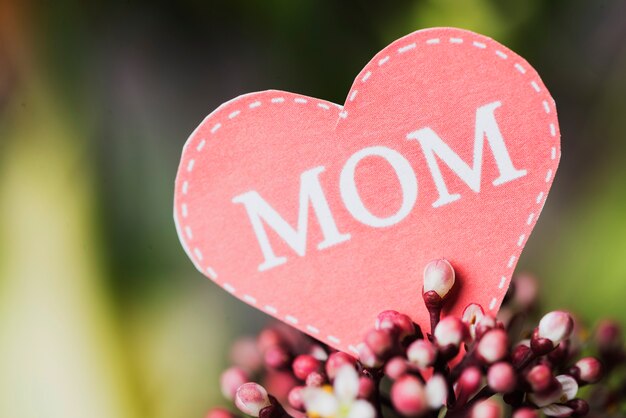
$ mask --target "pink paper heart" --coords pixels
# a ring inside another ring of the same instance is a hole
[[[373,58],[358,75],[343,107],[317,99],[280,91],[267,91],[240,96],[220,106],[201,123],[185,144],[176,181],[175,218],[180,240],[197,269],[236,297],[338,349],[351,352],[380,311],[392,309],[408,314],[420,325],[428,325],[428,315],[421,301],[422,271],[429,260],[445,257],[457,270],[457,291],[450,311],[458,315],[468,303],[477,303],[495,313],[507,290],[514,267],[542,209],[560,158],[559,132],[555,104],[535,70],[523,58],[489,38],[461,29],[436,28],[418,31],[392,43]]]

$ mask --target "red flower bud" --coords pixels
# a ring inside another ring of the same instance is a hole
[[[375,327],[379,330],[397,330],[399,340],[401,341],[408,336],[415,333],[415,327],[412,321],[408,316],[392,310],[388,310],[380,313],[377,318]]]
[[[479,368],[473,366],[464,369],[454,386],[457,404],[462,405],[466,403],[469,398],[475,394],[482,385],[482,374]]]
[[[307,354],[303,354],[296,357],[293,362],[292,367],[294,374],[297,378],[304,381],[311,372],[319,371],[321,365],[320,361],[312,356]]]
[[[405,375],[393,383],[391,390],[391,399],[394,406],[397,411],[406,416],[419,416],[428,410],[428,405],[427,398],[424,386],[420,380],[416,377],[411,375]]]
[[[517,368],[521,367],[524,362],[527,361],[528,357],[531,356],[531,350],[530,346],[524,343],[518,343],[513,350],[511,357],[511,360],[514,367]]]
[[[542,356],[548,354],[556,348],[555,344],[550,339],[546,338],[539,338],[539,331],[536,327],[530,341],[530,346],[534,354],[538,356]]]
[[[273,370],[268,370],[261,383],[266,389],[270,393],[280,401],[286,401],[290,390],[299,384],[297,380],[293,375],[290,370],[281,371]]]
[[[570,340],[564,340],[547,355],[549,359],[553,365],[559,365],[567,360],[570,353]]]

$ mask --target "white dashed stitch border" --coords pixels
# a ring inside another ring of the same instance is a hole
[[[206,271],[213,280],[216,280],[218,277],[217,273],[215,271],[212,267],[208,266],[207,268],[206,266]]]
[[[259,301],[254,296],[247,294],[243,294],[240,299],[256,307]],[[197,247],[193,247],[193,253],[199,265],[204,259],[203,252]],[[226,291],[234,295],[238,293],[236,289],[232,284],[224,281],[221,285]],[[188,241],[193,240],[193,232],[190,225],[182,225],[185,235]],[[210,266],[203,268],[212,280],[217,281],[218,275],[216,271]],[[276,316],[280,313],[277,308],[271,305],[264,305],[262,309],[271,314]],[[316,107],[323,111],[328,111],[332,108],[330,105],[321,101],[315,101]],[[311,99],[300,97],[295,97],[292,102],[298,105],[307,105]],[[187,219],[189,210],[187,202],[182,202],[180,206],[182,217]],[[282,104],[286,102],[285,97],[273,97],[268,102],[274,105]],[[299,321],[294,315],[284,315],[285,321],[294,325],[298,325]],[[206,138],[201,138],[195,149],[199,154],[203,150],[207,142]],[[314,325],[308,324],[305,329],[311,333],[317,335],[321,333],[320,329]],[[242,113],[242,110],[238,109],[230,112],[227,116],[227,120],[233,120]],[[263,105],[263,101],[257,100],[248,104],[247,108],[251,110],[255,109]],[[191,158],[188,162],[186,168],[186,173],[192,173],[195,165],[195,158]],[[190,180],[184,180],[182,184],[182,192],[184,196],[188,195]],[[221,121],[214,124],[210,131],[212,135],[216,134],[222,126]],[[341,339],[329,334],[326,338],[333,343],[338,345],[341,344]],[[342,106],[336,106],[340,110],[339,117],[346,117],[347,113],[343,112]],[[356,89],[351,96],[353,101],[356,96],[357,92]]]
[[[502,276],[499,283],[498,287],[499,289],[503,289],[506,283],[506,277],[504,276]]]
[[[417,42],[413,42],[396,49],[397,55],[407,55],[408,51],[417,50]],[[542,94],[542,90],[536,80],[531,80],[527,83],[535,94]],[[486,43],[475,40],[471,42],[470,46],[483,50],[489,50]],[[520,62],[515,62],[512,67],[523,76],[528,72]],[[540,103],[546,114],[551,114],[550,102],[544,98]],[[535,210],[529,214],[525,223],[524,231],[531,225],[536,215]],[[179,207],[183,218],[188,218],[188,205],[183,201]],[[258,304],[256,298],[245,293],[241,298],[252,305]],[[366,83],[374,73],[369,68],[360,79],[361,83]],[[437,45],[442,43],[440,38],[431,38],[424,41],[425,45]],[[308,323],[305,328],[311,333],[317,335],[321,333],[320,329]],[[458,37],[449,37],[448,42],[452,44],[464,44],[464,38]],[[495,48],[493,52],[501,60],[507,60],[509,55]],[[391,56],[387,55],[377,61],[377,66],[382,67],[391,60]],[[300,321],[292,315],[285,315],[283,319],[292,324],[297,325]],[[221,286],[231,294],[235,294],[236,290],[231,284],[224,282]],[[278,309],[270,305],[264,305],[265,311],[274,315],[278,315]],[[551,137],[556,137],[556,126],[555,122],[550,122],[548,128]],[[510,270],[513,266],[517,258],[514,254],[509,257],[506,267]],[[193,240],[193,232],[188,224],[183,227],[189,240]],[[217,280],[217,274],[214,269],[209,266],[205,269],[212,279]],[[270,103],[276,104],[285,103],[285,97],[275,97],[270,99]],[[523,231],[519,236],[517,243],[518,248],[524,243],[527,233]],[[536,204],[542,206],[542,202],[546,192],[540,191],[536,198]],[[305,105],[309,100],[302,97],[295,97],[293,103]],[[353,89],[348,97],[348,101],[353,102],[357,98],[358,90]],[[250,110],[262,106],[262,102],[257,100],[247,105]],[[202,138],[196,147],[196,152],[201,152],[206,143],[206,139]],[[203,255],[197,247],[193,250],[198,262],[203,261]],[[241,110],[235,110],[228,114],[228,119],[232,120],[241,114]],[[341,106],[337,105],[340,110],[338,117],[342,119],[348,118],[348,112],[343,110]],[[545,182],[549,183],[552,179],[553,169],[549,168],[546,173]],[[338,346],[341,342],[336,336],[328,335],[327,339]],[[317,107],[325,111],[331,109],[327,103],[317,102]],[[195,160],[190,159],[186,168],[189,174],[193,171]],[[210,129],[210,133],[214,134],[221,128],[222,124],[218,122]],[[495,310],[497,303],[497,298],[493,297],[489,304],[489,310]],[[503,289],[506,283],[506,276],[501,276],[499,280],[498,288]],[[551,147],[550,159],[555,161],[557,151],[556,146]],[[188,181],[183,181],[183,195],[187,195],[189,186]],[[348,345],[348,349],[358,355],[358,349],[353,345]]]
[[[536,80],[530,80],[528,84],[535,94],[541,94],[542,90]],[[523,76],[527,73],[526,69],[520,62],[515,62],[512,67]],[[414,49],[415,42],[414,42],[397,49],[398,54],[402,54],[407,51]],[[543,99],[541,105],[545,113],[550,115],[551,111],[549,100]],[[534,211],[529,214],[524,227],[524,231],[531,225],[536,215]],[[486,50],[488,45],[479,41],[472,41],[471,45],[476,48]],[[495,48],[494,54],[502,60],[507,60],[509,55]],[[428,45],[436,45],[441,43],[441,38],[430,38],[424,42]],[[554,122],[550,122],[548,127],[551,137],[556,137],[556,126]],[[519,236],[517,243],[518,247],[522,246],[527,235],[526,232],[522,232]],[[553,174],[553,169],[549,168],[546,173],[545,182],[550,184]],[[517,258],[515,255],[511,255],[507,263],[507,269],[512,268]],[[452,37],[448,41],[453,44],[463,44],[464,38]],[[497,303],[497,298],[490,299],[489,308],[491,311],[495,310]],[[546,192],[540,191],[536,199],[536,204],[540,205]],[[551,147],[550,160],[556,160],[556,146]],[[369,69],[361,80],[364,83],[371,77],[372,73]],[[506,283],[506,277],[503,276],[500,280],[498,288],[502,289]],[[383,59],[385,63],[389,61],[388,56]],[[377,64],[381,66],[381,59]]]

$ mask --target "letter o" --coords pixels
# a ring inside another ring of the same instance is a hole
[[[387,227],[398,223],[410,213],[417,199],[418,189],[416,176],[409,162],[398,152],[385,146],[371,146],[363,149],[353,154],[346,162],[340,174],[340,191],[345,207],[356,220],[371,227]],[[402,204],[396,213],[390,216],[382,218],[374,215],[365,207],[358,193],[355,181],[355,171],[358,163],[363,159],[372,156],[378,156],[386,160],[394,170],[398,178],[402,191]]]

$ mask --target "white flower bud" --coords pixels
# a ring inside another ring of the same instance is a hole
[[[446,297],[454,285],[455,281],[455,273],[453,268],[447,260],[443,259],[440,259],[429,262],[425,268],[424,273],[423,292],[435,291],[443,300]]]
[[[570,314],[562,311],[553,311],[544,316],[539,323],[538,330],[538,337],[550,340],[555,346],[569,337],[573,329],[573,320]]]
[[[254,417],[258,417],[261,410],[271,404],[266,390],[261,386],[255,383],[245,383],[237,389],[235,397],[235,403],[239,410],[244,413]]]

